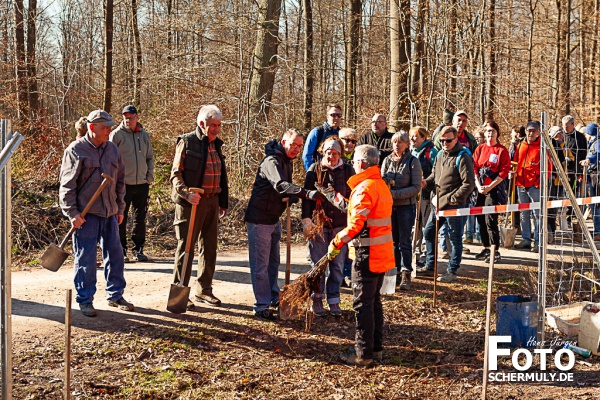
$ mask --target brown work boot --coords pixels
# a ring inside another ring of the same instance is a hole
[[[373,359],[366,359],[358,357],[354,348],[352,348],[347,351],[340,354],[340,360],[346,364],[351,365],[363,367],[373,367]]]
[[[204,294],[200,295],[195,295],[195,300],[199,302],[200,302],[214,306],[219,306],[221,305],[221,301],[212,294]]]
[[[399,286],[400,291],[401,290],[410,290],[411,282],[411,273],[408,271],[402,271],[401,276],[401,282]]]

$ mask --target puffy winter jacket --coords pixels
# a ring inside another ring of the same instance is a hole
[[[416,204],[417,202],[417,196],[421,190],[422,173],[420,161],[411,154],[410,151],[406,151],[400,158],[392,154],[385,158],[382,167],[382,176],[386,182],[390,183],[390,189],[394,202],[394,206]]]

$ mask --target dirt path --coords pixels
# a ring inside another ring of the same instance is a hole
[[[53,272],[41,268],[12,272],[12,322],[13,336],[17,341],[25,336],[32,337],[53,335],[64,329],[66,290],[73,289],[72,309],[73,313],[73,329],[93,330],[103,331],[115,325],[149,317],[153,319],[172,319],[174,315],[165,310],[173,272],[173,259],[155,259],[151,262],[139,262],[126,264],[125,276],[127,281],[124,297],[135,305],[136,311],[132,313],[118,310],[108,305],[105,299],[105,282],[102,269],[98,268],[98,281],[94,304],[99,313],[97,318],[89,318],[82,315],[75,300],[75,291],[73,285],[73,269],[71,261],[67,261],[59,271]],[[213,291],[223,302],[222,309],[232,309],[251,315],[254,298],[252,290],[247,250],[221,252],[218,256]],[[298,245],[292,249],[292,279],[307,270],[306,247]],[[281,258],[283,264],[280,270],[280,286],[283,286],[285,274],[285,246]],[[193,281],[196,274],[196,262],[194,262]],[[192,286],[191,297],[195,293]]]

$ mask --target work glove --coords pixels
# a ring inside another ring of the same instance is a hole
[[[336,249],[336,247],[333,243],[333,241],[329,244],[328,249],[328,251],[327,256],[329,260],[333,260],[338,254],[339,256],[340,250],[338,249]]]
[[[326,197],[318,191],[316,190],[311,190],[306,193],[306,198],[313,201],[322,201],[326,199]]]
[[[316,189],[335,207],[342,212],[345,213],[347,212],[347,200],[339,193],[335,191],[333,187],[329,184],[327,188],[317,183],[315,183]]]

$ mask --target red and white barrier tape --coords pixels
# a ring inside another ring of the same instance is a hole
[[[447,210],[442,210],[437,213],[438,217],[468,216],[477,215],[500,213],[540,209],[541,202],[534,202],[532,203],[527,203],[492,206],[484,206]],[[547,202],[548,208],[557,208],[571,206],[570,200],[566,199],[564,200],[555,200]],[[600,203],[600,196],[575,199],[578,205],[583,205],[596,204]]]

